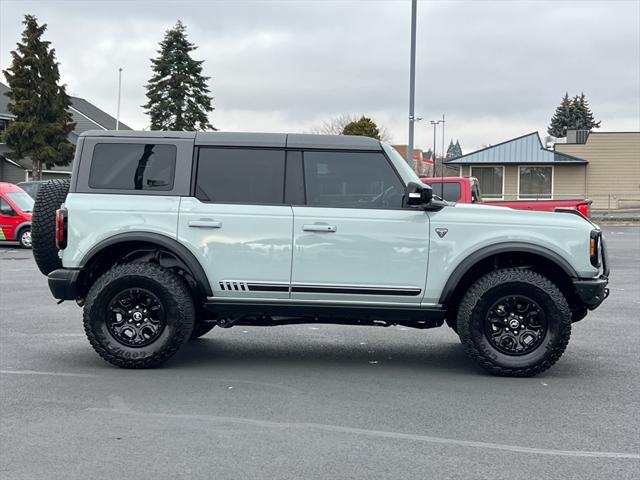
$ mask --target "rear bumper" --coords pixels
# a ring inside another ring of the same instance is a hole
[[[78,296],[77,286],[78,282],[78,278],[80,274],[81,270],[63,269],[57,269],[48,274],[48,283],[51,293],[56,299],[63,300],[75,300]]]
[[[573,282],[576,293],[586,308],[593,310],[599,306],[609,295],[609,290],[607,286],[609,279],[605,275],[592,279],[582,279],[574,280]]]

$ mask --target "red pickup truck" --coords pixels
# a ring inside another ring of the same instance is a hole
[[[482,203],[486,205],[491,205],[509,207],[513,209],[547,211],[553,212],[559,209],[572,209],[576,210],[587,218],[590,216],[590,210],[591,200],[580,199],[570,200],[525,200],[505,201],[501,200],[483,201],[478,180],[474,177],[425,177],[421,179],[423,183],[430,185],[433,189],[433,194],[437,195],[447,201],[461,203]]]

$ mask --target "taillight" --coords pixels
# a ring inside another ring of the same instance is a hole
[[[590,262],[594,267],[598,268],[601,266],[600,253],[601,231],[597,230],[592,230],[590,237],[590,244],[589,248]]]
[[[55,233],[56,247],[59,249],[65,249],[67,242],[67,213],[66,209],[56,209]]]
[[[578,212],[587,218],[591,217],[590,216],[590,207],[589,203],[584,202],[586,203],[582,203],[578,204],[577,208]]]

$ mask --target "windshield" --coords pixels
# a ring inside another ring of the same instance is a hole
[[[421,182],[418,176],[407,162],[400,153],[395,150],[392,146],[382,142],[380,143],[387,154],[391,159],[394,165],[398,170],[398,172],[406,184],[410,182],[414,182],[420,184]]]
[[[27,213],[32,212],[34,204],[34,200],[25,192],[7,192],[6,194],[11,201],[23,212]]]

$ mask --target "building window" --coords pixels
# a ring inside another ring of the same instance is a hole
[[[482,193],[482,197],[486,199],[502,199],[504,194],[504,166],[477,167],[471,167],[471,176],[477,178],[479,183],[480,189]]]
[[[549,166],[519,166],[519,172],[518,197],[524,199],[551,199],[553,192],[553,167]]]
[[[0,117],[0,137],[8,127],[9,125],[9,120],[7,119],[1,119]]]

